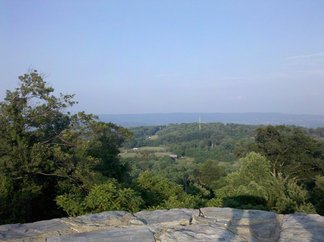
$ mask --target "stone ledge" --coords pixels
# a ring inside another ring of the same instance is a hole
[[[324,217],[319,215],[294,214],[282,215],[271,212],[255,210],[243,210],[228,208],[224,208],[208,207],[210,208],[192,209],[179,209],[148,211],[143,211],[133,214],[122,211],[112,211],[95,214],[91,214],[75,217],[56,219],[23,224],[9,224],[0,226],[0,241],[101,241],[105,241],[109,242],[114,241],[137,241],[141,242],[152,241],[164,242],[169,241],[259,241],[269,242],[276,241],[284,242],[287,241],[324,241]]]

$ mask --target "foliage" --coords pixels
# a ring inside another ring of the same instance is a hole
[[[107,182],[103,184],[93,186],[91,190],[86,198],[86,203],[89,208],[91,212],[97,212],[111,210],[124,210],[133,212],[138,211],[143,202],[143,200],[137,195],[135,191],[129,188],[122,188],[117,182],[113,180],[114,181]]]
[[[134,132],[133,140],[129,141],[126,147],[155,146],[164,146],[169,147],[170,151],[176,153],[179,157],[184,156],[194,157],[197,161],[202,162],[208,159],[222,161],[234,161],[236,158],[237,149],[240,148],[241,143],[248,143],[252,142],[254,133],[256,126],[217,123],[203,124],[200,131],[197,123],[191,124],[173,124],[166,126],[138,127],[130,129]]]
[[[34,71],[19,77],[20,86],[13,91],[7,91],[4,101],[0,103],[0,166],[1,188],[0,204],[1,208],[0,215],[0,223],[15,222],[24,222],[60,216],[65,215],[55,204],[55,197],[66,193],[73,194],[75,200],[88,192],[94,184],[104,181],[108,176],[121,180],[126,171],[126,167],[119,162],[118,155],[118,148],[129,134],[127,130],[116,125],[98,122],[93,115],[88,115],[82,112],[72,115],[64,110],[74,104],[73,95],[62,95],[58,97],[53,95],[54,89],[46,84],[41,75]]]
[[[315,182],[315,186],[313,192],[313,203],[315,204],[316,212],[320,214],[320,215],[324,215],[324,176],[317,176]]]
[[[61,195],[56,198],[57,204],[61,207],[71,216],[75,216],[80,215],[86,213],[92,213],[104,211],[115,210],[122,210],[134,212],[138,211],[143,203],[142,199],[133,189],[127,188],[122,188],[120,184],[116,180],[112,180],[101,184],[97,184],[92,187],[88,194],[84,198],[78,197],[73,194],[67,194]]]
[[[313,212],[314,210],[310,203],[308,203],[308,195],[307,191],[298,185],[295,179],[289,179],[279,175],[275,176],[271,173],[269,161],[262,155],[252,152],[240,160],[241,166],[239,171],[229,174],[226,178],[226,185],[223,187],[215,191],[218,200],[214,200],[210,203],[215,203],[221,200],[223,206],[232,206],[242,208],[268,209],[276,211],[280,213],[303,212]]]
[[[224,197],[222,200],[222,206],[224,207],[228,207],[244,209],[250,209],[267,210],[267,202],[265,198],[263,197],[252,195],[238,195],[236,196]]]
[[[197,202],[198,202],[197,198],[184,192],[181,186],[175,183],[170,181],[165,178],[151,173],[147,171],[140,174],[137,181],[138,190],[142,192],[142,196],[145,202],[145,206],[149,208],[164,208],[168,209],[172,208],[191,207],[195,207]]]
[[[315,185],[314,176],[323,174],[323,156],[324,146],[322,141],[315,137],[316,131],[320,133],[321,129],[313,130],[283,126],[266,126],[226,125],[218,124],[204,124],[200,131],[197,124],[180,124],[157,127],[151,127],[143,132],[144,127],[136,127],[135,139],[144,141],[140,144],[154,146],[162,146],[178,154],[180,158],[174,161],[168,158],[156,157],[153,152],[145,156],[129,158],[128,162],[130,162],[137,175],[143,170],[147,170],[183,186],[183,190],[189,194],[200,197],[201,204],[205,204],[208,198],[207,206],[233,206],[244,208],[268,209],[286,213],[294,211],[314,212],[314,205],[319,212],[320,202],[319,193],[312,192]],[[237,169],[236,155],[243,156],[248,155],[250,151],[256,151],[263,155],[263,159],[249,156],[249,159],[256,159],[256,162],[249,163],[241,161],[240,171],[229,174]],[[308,202],[312,201],[313,205]]]
[[[219,165],[219,164],[217,161],[213,160],[208,160],[205,162],[200,164],[198,170],[197,178],[201,184],[203,184],[207,186],[214,183],[215,182],[225,175],[225,172],[223,167]]]
[[[323,128],[309,130],[300,128],[283,126],[256,126],[232,124],[201,124],[201,130],[197,124],[174,124],[166,126],[136,127],[132,129],[134,135],[128,130],[111,123],[99,122],[95,116],[81,112],[72,115],[66,110],[76,103],[73,95],[54,96],[54,88],[48,86],[41,75],[34,71],[19,77],[21,85],[12,91],[7,91],[4,101],[0,103],[0,223],[26,222],[68,215],[74,216],[86,213],[114,210],[124,210],[133,212],[143,209],[195,208],[205,206],[224,206],[272,210],[282,213],[301,212],[324,214],[324,155]],[[124,144],[123,149],[144,146],[133,155],[119,156],[120,148]],[[170,158],[169,154],[177,154],[179,158]]]
[[[143,126],[139,127],[135,127],[131,128],[132,133],[134,134],[133,138],[127,141],[124,145],[124,147],[130,148],[137,147],[148,146],[150,143],[150,137],[154,136],[158,131],[163,129],[167,126]]]
[[[295,177],[305,184],[312,182],[314,176],[324,174],[324,144],[318,140],[309,136],[300,128],[281,126],[265,126],[267,127],[258,128],[257,131],[255,141],[255,147],[251,149],[267,157],[271,165],[272,172],[276,174],[280,173],[290,177]]]
[[[62,208],[69,216],[77,216],[83,214],[85,214],[87,211],[87,206],[85,202],[83,197],[79,194],[76,194],[69,193],[62,195],[58,195],[56,198],[56,202],[58,206]]]

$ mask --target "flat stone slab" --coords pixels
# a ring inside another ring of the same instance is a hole
[[[128,227],[114,228],[107,230],[101,230],[83,233],[80,233],[63,236],[57,237],[48,238],[47,241],[50,242],[86,242],[84,241],[91,242],[123,242],[127,241],[136,242],[154,242],[155,240],[153,234],[147,227],[143,226],[137,227]]]
[[[96,214],[89,214],[81,216],[61,219],[64,223],[69,224],[69,227],[78,232],[84,232],[101,229],[101,228],[113,226],[113,227],[120,226],[143,225],[143,222],[139,220],[131,214],[127,212],[123,211],[110,211],[108,212],[104,212]]]
[[[283,221],[282,227],[280,235],[280,242],[291,241],[305,241],[320,242],[324,242],[324,217],[319,215],[309,214],[310,215],[302,214],[291,214],[289,215],[285,215]]]
[[[194,216],[193,223],[200,223],[217,224],[225,227],[229,230],[238,235],[244,238],[248,241],[262,241],[267,242],[278,241],[280,233],[280,223],[281,217],[275,213],[266,211],[254,210],[244,210],[228,208],[219,208],[212,207],[208,208],[202,208],[201,211],[202,215],[198,217]]]
[[[31,223],[21,224],[16,224],[0,225],[0,240],[14,240],[16,239],[20,241],[24,238],[25,239],[39,238],[40,240],[48,236],[58,235],[75,232],[66,224],[60,219],[51,219],[53,220],[48,220]]]
[[[221,241],[242,242],[247,240],[232,232],[224,227],[221,227],[217,225],[202,224],[204,225],[194,224],[196,225],[183,226],[179,226],[172,228],[170,228],[164,231],[157,237],[159,239],[156,241],[167,242],[172,242],[176,241],[180,242],[197,241],[204,241],[208,242]]]
[[[197,214],[198,216],[198,210],[192,209],[172,209],[170,210],[162,210],[146,211],[142,211],[135,214],[134,215],[136,218],[142,221],[146,224],[160,224],[165,223],[179,225],[188,225],[192,219],[192,215]]]
[[[21,224],[14,224],[4,225],[0,226],[0,240],[4,240],[21,241],[20,239],[24,238],[24,240],[33,241],[45,241],[46,238],[54,236],[61,236],[67,234],[87,232],[92,231],[104,229],[108,229],[110,227],[125,226],[138,225],[142,225],[143,223],[131,214],[127,212],[123,211],[111,211],[95,214],[91,214],[75,217],[48,220],[31,223]]]
[[[271,212],[255,210],[243,210],[228,208],[222,208],[208,207],[210,208],[192,209],[179,209],[148,211],[143,211],[133,214],[122,211],[112,211],[95,214],[91,214],[75,217],[48,220],[33,223],[0,225],[0,241],[50,241],[54,242],[61,241],[106,241],[110,242],[133,241],[145,242],[149,241],[162,242],[181,241],[185,242],[190,241],[221,241],[238,242],[242,241],[259,242],[284,242],[301,241],[324,242],[324,217],[319,215],[296,214],[282,215]]]

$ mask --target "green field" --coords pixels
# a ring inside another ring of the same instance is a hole
[[[120,154],[119,155],[123,158],[130,158],[139,157],[147,155],[153,155],[157,157],[161,157],[168,156],[172,154],[173,153],[169,152],[167,148],[163,146],[156,146],[158,147],[150,146],[143,146],[145,147],[141,147],[129,149],[122,149]]]

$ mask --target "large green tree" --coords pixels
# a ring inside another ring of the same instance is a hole
[[[62,95],[58,97],[53,94],[54,89],[48,85],[36,70],[19,77],[20,86],[12,91],[7,91],[5,99],[0,104],[0,223],[32,221],[64,215],[63,211],[58,208],[55,201],[57,196],[70,193],[80,197],[86,196],[94,184],[105,182],[109,178],[121,180],[126,168],[118,159],[118,148],[129,134],[127,130],[115,125],[98,122],[93,115],[88,115],[83,112],[71,115],[66,109],[77,103],[73,99],[73,95]]]
[[[241,208],[248,208],[272,210],[282,213],[291,213],[296,211],[301,212],[315,212],[314,208],[308,201],[308,195],[307,191],[297,184],[295,179],[285,177],[281,174],[274,175],[271,171],[270,162],[263,156],[255,152],[251,152],[239,161],[241,165],[239,170],[228,175],[225,179],[225,186],[215,191],[216,196],[217,197],[209,201],[208,205],[213,206],[225,206]]]
[[[183,208],[192,208],[196,207],[199,201],[199,197],[187,194],[183,189],[181,185],[171,181],[164,177],[157,175],[152,174],[154,173],[147,171],[143,171],[139,176],[137,180],[137,189],[141,192],[145,202],[145,206],[150,209],[160,209]]]
[[[301,182],[305,184],[314,183],[314,179],[316,175],[324,175],[324,143],[308,135],[300,128],[283,126],[265,126],[257,129],[255,140],[255,146],[251,149],[267,157],[270,162],[272,173],[277,174],[281,173],[287,176],[296,178]]]

